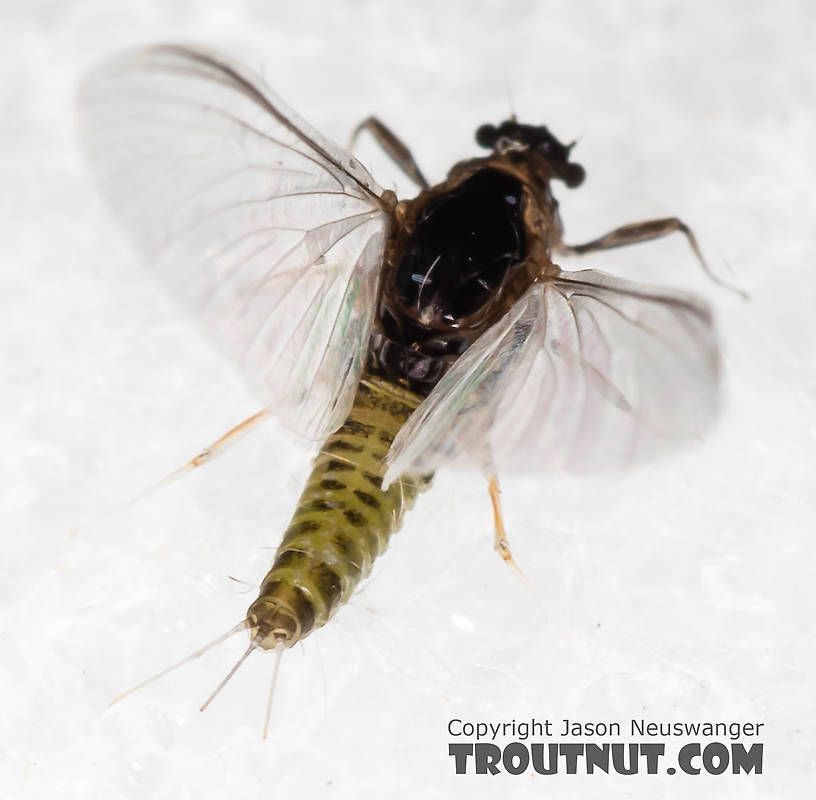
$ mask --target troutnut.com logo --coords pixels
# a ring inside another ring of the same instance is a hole
[[[760,722],[655,722],[635,718],[625,724],[618,722],[586,722],[563,719],[557,727],[548,719],[541,720],[498,722],[470,721],[454,718],[448,723],[449,751],[457,774],[498,774],[502,772],[517,775],[533,771],[543,775],[612,773],[625,775],[658,773],[700,775],[763,773],[764,744],[756,740],[765,724]]]

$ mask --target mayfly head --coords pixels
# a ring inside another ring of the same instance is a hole
[[[520,123],[513,117],[499,125],[485,124],[479,127],[475,134],[476,142],[481,146],[502,154],[514,151],[546,160],[554,177],[560,179],[571,189],[583,184],[585,172],[582,166],[569,160],[570,154],[575,142],[565,145],[555,138],[545,126],[536,126]]]

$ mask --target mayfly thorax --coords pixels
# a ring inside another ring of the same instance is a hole
[[[400,200],[380,186],[346,150],[330,142],[285,106],[257,76],[215,52],[165,44],[124,54],[89,74],[79,94],[84,148],[107,198],[170,291],[194,310],[216,343],[240,365],[266,408],[295,432],[322,443],[305,488],[259,593],[242,622],[222,638],[248,629],[251,644],[234,671],[255,648],[281,652],[324,624],[351,595],[438,467],[464,463],[483,469],[494,506],[496,550],[513,565],[498,506],[498,475],[509,472],[594,471],[638,462],[704,431],[714,417],[717,399],[718,351],[710,313],[704,301],[687,293],[654,289],[591,270],[564,272],[552,259],[557,255],[583,254],[682,232],[708,272],[691,231],[675,217],[623,226],[583,245],[566,245],[552,185],[580,186],[585,172],[547,128],[510,121],[478,128],[475,139],[487,154],[454,164],[444,181],[430,186],[406,146],[376,118],[368,118],[355,133],[368,132],[421,189],[414,199]]]

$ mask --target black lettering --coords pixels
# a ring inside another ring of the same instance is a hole
[[[714,742],[707,745],[703,751],[702,755],[704,767],[709,774],[721,774],[726,770],[729,764],[729,752],[727,746],[719,742]]]
[[[745,748],[741,743],[734,743],[732,746],[732,770],[734,774],[738,774],[741,770],[747,774],[753,770],[757,774],[762,774],[763,769],[763,744],[753,744],[747,752]]]
[[[678,763],[681,769],[685,774],[696,775],[700,774],[700,769],[691,764],[692,759],[700,755],[701,748],[699,743],[690,743],[682,747],[678,754]]]
[[[583,754],[584,750],[584,744],[561,744],[559,747],[561,755],[565,757],[566,767],[567,774],[577,774],[577,762],[578,756]]]
[[[658,765],[660,757],[664,756],[665,748],[664,744],[652,744],[640,743],[640,754],[646,756],[647,774],[656,774],[658,771]]]
[[[477,743],[475,746],[475,754],[476,774],[487,774],[488,771],[495,776],[500,771],[497,765],[501,758],[501,749],[496,745],[489,743]]]
[[[504,747],[502,762],[506,772],[513,775],[521,774],[526,771],[530,761],[530,756],[526,746],[519,742],[513,742]]]
[[[586,756],[587,774],[593,774],[596,766],[608,774],[609,770],[609,744],[598,745],[593,743],[586,744]]]
[[[466,774],[467,760],[468,756],[473,754],[473,744],[457,744],[449,743],[449,755],[454,757],[455,761],[455,768],[456,774]]]
[[[613,765],[616,773],[627,775],[636,774],[638,771],[638,764],[639,748],[637,744],[632,744],[614,743],[611,748]],[[629,754],[629,762],[628,767],[625,763],[624,754],[627,749]]]
[[[539,774],[546,775],[556,774],[558,771],[558,744],[547,744],[547,752],[548,756],[546,765],[543,758],[545,745],[542,743],[532,743],[531,748],[532,762],[534,770]]]

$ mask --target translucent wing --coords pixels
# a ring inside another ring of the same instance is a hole
[[[264,84],[261,78],[217,53],[166,44],[126,53],[91,73],[81,87],[79,101],[83,145],[106,196],[162,281],[199,317],[217,345],[240,364],[259,397],[293,430],[318,439],[341,424],[351,406],[368,342],[384,240],[390,218],[379,187],[360,164],[289,110]]]
[[[442,379],[396,437],[388,456],[387,482],[405,472],[425,472],[458,460],[477,461],[503,472],[560,469],[577,472],[602,470],[641,461],[683,440],[701,433],[712,421],[717,407],[718,351],[710,312],[702,301],[685,293],[656,290],[591,270],[561,273],[558,277],[534,285],[513,307],[508,315],[481,336]]]

